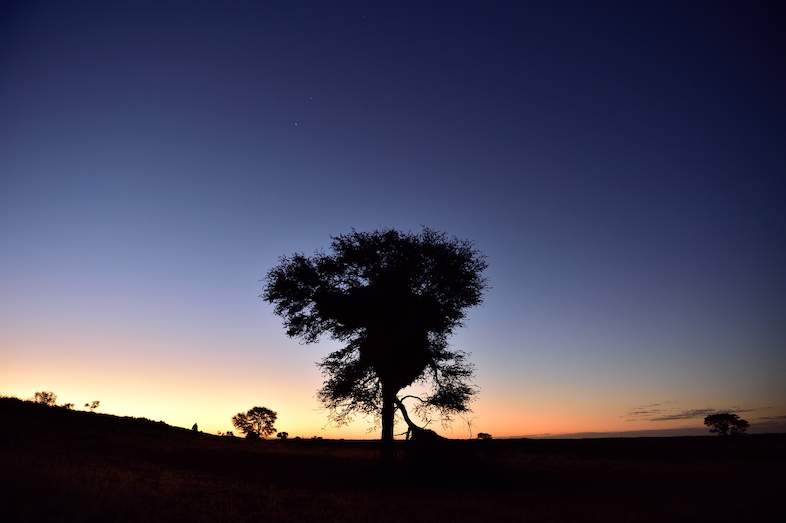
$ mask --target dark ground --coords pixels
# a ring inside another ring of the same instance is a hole
[[[377,463],[375,442],[328,441],[250,441],[194,433],[152,421],[65,410],[4,398],[0,400],[0,496],[2,521],[367,521],[372,522],[424,521],[731,521],[740,522],[771,519],[781,513],[786,459],[786,435],[752,435],[735,438],[705,437],[572,440],[535,440],[451,441],[443,448],[414,452],[403,443],[399,447],[399,464],[384,469]]]

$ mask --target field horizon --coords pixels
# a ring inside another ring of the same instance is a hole
[[[371,440],[296,439],[255,441],[195,432],[153,421],[51,407],[13,398],[1,398],[0,416],[12,430],[2,430],[0,464],[5,472],[0,487],[8,521],[139,521],[143,520],[302,521],[471,521],[483,517],[498,521],[663,521],[731,521],[766,514],[780,493],[777,478],[786,463],[786,434],[754,434],[741,437],[699,436],[660,438],[449,440],[427,447],[399,440],[396,444],[396,462],[385,466],[378,461],[378,442]]]

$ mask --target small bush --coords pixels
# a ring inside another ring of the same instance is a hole
[[[34,393],[33,401],[36,403],[43,404],[49,406],[55,406],[57,399],[57,395],[50,391],[40,391]]]

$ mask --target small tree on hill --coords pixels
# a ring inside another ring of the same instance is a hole
[[[62,405],[62,408],[69,410],[72,410],[74,406],[74,403],[67,403]]]
[[[278,432],[277,437],[278,438],[284,440],[288,439],[288,432],[284,431],[280,432]]]
[[[245,437],[250,439],[265,438],[276,432],[274,425],[277,418],[277,413],[265,407],[260,407],[256,406],[245,413],[239,413],[232,418],[233,425],[245,435]]]
[[[491,434],[483,432],[479,432],[476,437],[480,440],[489,440],[493,439],[493,436]]]
[[[98,408],[100,404],[100,400],[95,400],[88,403],[85,403],[84,406],[86,408],[93,412]]]
[[[56,406],[57,396],[55,393],[48,391],[40,391],[34,393],[34,402],[45,405],[50,406]]]
[[[704,422],[705,426],[711,427],[710,430],[711,433],[716,433],[721,436],[744,434],[749,426],[749,422],[741,418],[737,414],[729,413],[718,413],[705,417]]]

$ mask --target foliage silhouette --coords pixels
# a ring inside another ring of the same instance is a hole
[[[278,438],[284,440],[288,439],[288,432],[284,431],[280,432],[278,432],[277,437]]]
[[[85,403],[84,406],[86,408],[93,412],[100,406],[100,402],[99,400],[95,400],[88,403]]]
[[[737,414],[731,413],[717,413],[705,417],[704,422],[705,426],[711,427],[710,430],[711,433],[716,433],[721,436],[736,435],[744,434],[749,426],[749,422],[741,418]]]
[[[489,440],[493,439],[493,436],[491,434],[483,432],[479,432],[477,435],[477,439],[482,440]]]
[[[196,423],[194,423],[191,429],[193,433],[194,432],[199,432],[198,428],[198,424]]]
[[[56,406],[57,396],[55,393],[47,391],[40,391],[34,393],[34,397],[33,401],[37,403],[44,404],[50,406]]]
[[[62,408],[69,410],[72,410],[74,406],[74,403],[66,403],[62,405]]]
[[[448,338],[464,319],[466,309],[480,303],[486,284],[482,274],[487,265],[484,257],[467,241],[448,238],[446,234],[425,228],[418,234],[389,229],[340,235],[332,239],[330,255],[320,252],[311,257],[300,254],[284,257],[267,275],[263,298],[275,306],[275,313],[283,318],[287,334],[306,343],[316,342],[325,333],[345,346],[329,355],[319,363],[325,377],[319,396],[337,424],[348,422],[355,413],[381,417],[382,441],[392,443],[395,409],[405,412],[403,400],[410,397],[419,400],[415,411],[422,416],[437,413],[448,420],[451,414],[469,411],[468,404],[476,390],[471,384],[472,370],[464,352],[448,349]],[[425,397],[416,396],[396,397],[401,390],[413,383],[431,387]]]
[[[239,413],[232,418],[233,425],[244,434],[246,438],[251,439],[265,438],[276,432],[274,425],[277,418],[277,413],[265,407],[261,407],[257,406],[252,408],[245,413]]]

